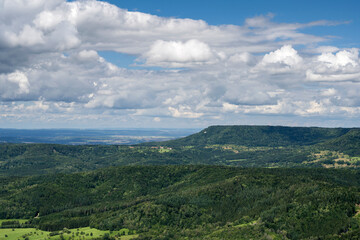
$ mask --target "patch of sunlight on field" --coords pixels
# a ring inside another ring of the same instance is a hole
[[[17,228],[13,229],[0,229],[0,239],[3,240],[12,240],[25,239],[27,236],[29,240],[39,240],[46,239],[48,236],[49,232],[38,230],[37,230],[34,228]]]
[[[356,163],[360,161],[360,157],[351,157],[351,163]]]
[[[246,161],[249,159],[235,159],[231,160],[225,160],[228,162],[237,162]]]
[[[21,240],[25,239],[32,240],[45,240],[49,239],[53,240],[62,239],[60,238],[67,240],[71,239],[75,240],[79,239],[79,240],[100,238],[104,236],[105,234],[109,234],[109,236],[113,236],[120,240],[127,240],[135,238],[139,235],[135,234],[129,235],[129,229],[122,229],[118,231],[104,231],[88,227],[83,228],[73,229],[65,229],[61,231],[50,232],[34,229],[36,228],[26,228],[4,229],[0,229],[0,240]]]
[[[162,153],[171,152],[172,149],[168,148],[160,148],[159,151],[159,153]]]

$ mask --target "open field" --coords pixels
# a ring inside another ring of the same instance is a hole
[[[112,236],[122,240],[132,239],[138,236],[136,234],[130,235],[128,229],[122,229],[118,231],[104,231],[88,227],[83,228],[73,229],[65,229],[62,231],[51,232],[39,230],[34,228],[24,228],[4,229],[0,229],[0,240],[16,240],[20,239],[37,240],[41,240],[50,239],[54,240],[59,239],[63,239],[67,240],[74,239],[91,239],[100,238],[106,235]]]

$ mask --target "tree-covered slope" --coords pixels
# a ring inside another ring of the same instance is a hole
[[[261,146],[275,147],[282,146],[305,145],[311,145],[326,141],[326,140],[339,137],[350,131],[348,128],[329,128],[307,127],[295,127],[273,126],[211,126],[198,133],[180,139],[164,142],[170,146],[200,145],[219,144],[231,144],[254,147]]]
[[[332,139],[329,140],[319,145],[321,146],[325,149],[331,149],[337,151],[343,152],[350,155],[355,156],[360,156],[360,129],[352,129],[345,134],[339,137]]]
[[[312,128],[257,126],[213,126],[193,135],[177,140],[130,146],[120,145],[105,146],[101,145],[82,145],[78,146],[49,144],[0,144],[0,175],[14,176],[35,175],[53,173],[66,173],[86,171],[111,166],[140,165],[173,165],[196,164],[222,165],[249,167],[360,167],[360,129],[328,128]]]
[[[133,230],[140,234],[140,239],[183,239],[187,237],[193,239],[268,239],[270,235],[279,239],[329,239],[360,234],[359,221],[356,216],[357,211],[356,204],[359,204],[360,173],[355,170],[303,169],[246,169],[230,167],[208,166],[130,166],[108,168],[85,173],[50,175],[20,178],[2,178],[0,182],[0,218],[29,218],[31,226],[46,230],[56,230],[86,226],[114,230],[125,228]]]
[[[0,144],[0,219],[29,218],[29,226],[50,230],[56,230],[89,226],[101,229],[113,230],[127,228],[139,232],[139,239],[337,239],[356,239],[360,234],[360,171],[355,169],[360,165],[360,129],[326,128],[304,128],[257,126],[213,126],[189,137],[167,142],[126,146],[117,145],[105,146],[94,145],[76,146],[49,144]],[[347,167],[347,170],[323,169],[319,167]]]

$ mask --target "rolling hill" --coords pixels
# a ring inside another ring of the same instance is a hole
[[[344,134],[336,138],[330,139],[325,142],[321,144],[318,145],[322,146],[325,149],[334,149],[332,150],[343,152],[352,156],[360,156],[360,129],[352,129],[345,134]]]
[[[53,144],[0,144],[0,175],[14,176],[35,175],[53,173],[66,173],[86,171],[111,166],[140,165],[184,165],[192,164],[223,165],[248,167],[360,167],[360,129],[354,128],[330,128],[263,126],[212,126],[190,136],[170,141],[147,143],[132,146],[118,145],[80,145],[76,146]]]
[[[64,237],[86,227],[118,232],[126,229],[139,239],[357,239],[360,234],[360,135],[360,128],[318,128],[267,126],[212,126],[190,136],[170,141],[139,144],[130,146],[122,145],[80,145],[76,146],[55,144],[0,144],[0,240],[3,229],[24,227],[52,231],[53,236]],[[109,235],[101,239],[111,239]]]
[[[299,127],[268,126],[211,126],[197,133],[191,135],[187,137],[165,142],[159,144],[163,144],[171,146],[183,146],[192,145],[197,146],[202,145],[225,144],[231,144],[252,147],[266,146],[268,147],[291,146],[300,146],[317,144],[331,139],[335,139],[344,135],[351,131],[360,131],[360,129],[340,128]]]
[[[140,239],[311,239],[346,239],[357,236],[360,232],[360,222],[357,214],[358,210],[360,181],[358,170],[303,169],[262,169],[213,166],[129,166],[125,167],[113,167],[84,173],[47,175],[35,177],[12,178],[14,177],[0,178],[0,218],[29,218],[27,227],[34,227],[49,231],[61,230],[67,228],[89,227],[116,231],[125,228],[138,233]]]

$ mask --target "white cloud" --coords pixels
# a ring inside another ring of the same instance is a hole
[[[319,54],[326,53],[331,53],[339,51],[339,48],[338,48],[334,46],[321,46],[313,50],[314,53],[321,53]]]
[[[13,100],[21,98],[29,93],[30,84],[27,77],[24,72],[16,71],[15,72],[8,74],[0,74],[0,98],[6,100],[8,100],[13,99]]]
[[[18,71],[7,75],[7,77],[8,81],[14,83],[18,84],[19,90],[18,88],[18,93],[22,94],[23,93],[29,93],[29,89],[30,85],[28,79],[24,73]]]
[[[286,45],[276,50],[265,55],[260,63],[260,65],[266,66],[274,64],[280,64],[288,66],[293,68],[298,66],[302,63],[302,59],[298,54],[296,50],[290,45]]]
[[[327,112],[329,109],[325,106],[323,102],[313,101],[309,101],[311,102],[307,102],[305,106],[299,109],[298,108],[296,112],[301,115],[316,114],[321,114]]]
[[[353,48],[354,49],[338,51],[336,54],[330,52],[324,53],[317,57],[313,64],[311,68],[307,70],[306,75],[307,79],[311,81],[348,81],[346,80],[355,81],[360,81],[360,68],[359,49]]]
[[[360,81],[360,73],[348,73],[330,74],[319,74],[315,73],[311,70],[308,70],[306,73],[306,78],[311,81],[327,81],[331,82],[344,81],[349,81],[347,80],[354,81]]]
[[[100,60],[100,58],[97,52],[93,50],[83,50],[78,53],[78,58],[81,60],[90,60],[94,59],[96,60]]]
[[[317,42],[325,39],[311,35],[300,33],[296,30],[303,28],[303,25],[285,24],[278,24],[271,22],[271,17],[260,20],[264,23],[261,29],[255,28],[251,25],[239,26],[230,25],[212,26],[201,20],[165,18],[139,12],[130,12],[105,2],[95,1],[82,1],[68,2],[64,0],[44,1],[38,1],[5,1],[4,8],[0,9],[1,20],[0,25],[0,44],[5,46],[15,54],[21,54],[23,60],[12,66],[15,68],[31,58],[37,57],[38,53],[51,53],[55,50],[62,51],[68,51],[73,49],[110,50],[140,56],[146,53],[152,54],[148,56],[149,63],[157,61],[183,62],[206,62],[214,56],[222,60],[225,56],[243,52],[256,53],[273,50],[277,47],[289,43],[304,44]],[[20,52],[16,53],[15,47],[24,47]],[[0,66],[8,59],[0,59]],[[259,21],[255,19],[247,19],[247,22]],[[277,43],[275,39],[287,39]],[[169,53],[165,49],[175,50]],[[162,52],[158,47],[165,47]],[[182,49],[185,53],[178,53]]]
[[[337,90],[333,88],[328,88],[330,89],[327,89],[323,91],[322,91],[321,95],[324,96],[333,96],[337,94]]]
[[[321,54],[318,58],[318,61],[325,64],[328,67],[336,70],[340,68],[348,66],[353,67],[355,67],[359,65],[359,50],[357,49],[350,49],[352,50],[347,50],[339,51],[335,54],[331,53],[325,53]]]
[[[35,111],[45,111],[49,109],[49,105],[45,103],[42,101],[35,101],[34,104],[27,107],[26,106],[26,110]]]
[[[269,94],[268,92],[275,90],[273,86],[263,81],[261,87],[258,81],[255,82],[250,80],[243,80],[240,82],[229,83],[226,87],[226,91],[223,96],[224,101],[232,104],[241,105],[261,105],[274,104],[277,100],[277,96]]]
[[[199,118],[203,116],[205,114],[197,112],[193,112],[189,106],[184,106],[180,105],[178,109],[171,107],[168,108],[171,113],[171,117],[172,116],[176,118]]]
[[[243,64],[243,63],[247,64],[252,65],[256,63],[256,57],[247,52],[243,52],[241,53],[237,53],[229,57],[228,61],[232,64]]]
[[[182,66],[188,63],[193,64],[199,64],[204,63],[211,60],[214,56],[209,46],[205,43],[195,39],[192,39],[185,42],[177,41],[166,41],[158,40],[151,46],[149,51],[145,53],[142,57],[146,60],[146,65],[175,66]]]
[[[227,112],[236,112],[239,108],[239,106],[237,105],[225,102],[222,104],[222,106],[224,111]]]
[[[15,46],[16,45],[17,45],[29,47],[39,44],[43,44],[44,42],[43,36],[42,32],[28,25],[25,25],[24,27],[18,35],[19,36],[11,36],[12,39],[11,39]]]
[[[63,21],[65,21],[64,14],[60,11],[55,11],[44,11],[38,14],[35,18],[33,22],[36,27],[40,29],[50,31],[48,30],[53,30],[57,26]]]
[[[160,122],[161,120],[161,118],[157,117],[153,118],[153,121],[156,122]]]
[[[238,120],[240,116],[262,115],[291,116],[349,116],[355,118],[360,117],[358,93],[360,89],[360,64],[358,48],[344,49],[334,46],[318,46],[326,37],[303,33],[302,29],[314,26],[330,26],[338,23],[323,21],[307,23],[279,23],[272,21],[273,15],[261,16],[247,19],[243,26],[229,25],[214,26],[200,20],[161,17],[145,13],[128,11],[105,2],[89,0],[69,2],[62,0],[36,0],[32,1],[18,0],[0,0],[0,59],[0,113],[8,119],[36,119],[36,112],[49,121],[71,121],[83,123],[87,120],[96,122],[102,120],[116,124],[128,121],[141,126],[145,123],[151,124],[182,123],[184,127],[193,124],[212,124],[215,120],[219,123],[225,119],[230,123]],[[143,61],[128,69],[118,67],[98,55],[104,50],[133,55],[135,59]],[[161,66],[160,70],[148,66]]]

